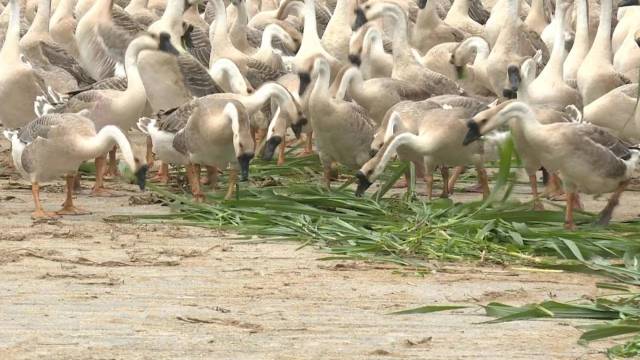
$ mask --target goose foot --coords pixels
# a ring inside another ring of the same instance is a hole
[[[94,197],[116,197],[116,195],[110,190],[106,188],[102,187],[96,188],[94,187],[91,192],[89,196]]]
[[[60,210],[56,211],[57,216],[58,215],[87,215],[91,214],[91,212],[77,207],[73,205],[68,206],[66,205]]]
[[[314,153],[315,152],[311,151],[305,149],[300,153],[296,156],[299,157],[307,157],[313,155]]]
[[[392,188],[397,189],[406,188],[408,187],[408,183],[406,179],[399,179],[393,186]]]
[[[463,188],[463,192],[468,193],[483,193],[483,185],[478,183],[478,184],[473,185]]]
[[[194,194],[193,195],[193,201],[197,203],[204,203],[205,197],[204,193],[196,193]]]
[[[570,231],[575,231],[577,228],[575,224],[576,223],[565,223],[564,225],[564,229]]]
[[[565,193],[561,191],[553,193],[546,193],[542,195],[549,200],[554,201],[566,201],[567,197]]]
[[[56,213],[54,212],[47,212],[42,209],[39,209],[32,212],[31,217],[33,220],[48,219],[57,219],[61,217]]]

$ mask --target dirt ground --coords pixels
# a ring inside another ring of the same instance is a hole
[[[109,183],[122,197],[93,198],[81,193],[76,202],[94,214],[41,223],[31,221],[32,202],[28,184],[0,178],[0,324],[0,359],[192,359],[603,359],[607,341],[584,346],[576,344],[581,332],[575,326],[589,322],[560,320],[528,321],[488,325],[479,323],[488,320],[478,307],[442,313],[394,316],[386,313],[427,304],[484,304],[493,301],[521,304],[549,299],[567,300],[598,294],[595,282],[603,279],[592,276],[470,264],[433,263],[433,272],[421,275],[388,265],[346,261],[319,261],[326,253],[310,247],[298,250],[299,243],[258,240],[250,241],[234,239],[232,234],[189,227],[111,223],[103,221],[106,216],[121,214],[166,213],[168,209],[159,205],[131,205],[132,197],[140,195],[132,186]],[[47,210],[56,209],[63,201],[61,182],[44,188],[42,197]],[[626,196],[615,218],[637,217],[637,210],[631,206],[638,193]],[[603,201],[587,202],[587,209],[595,210]],[[456,200],[478,195],[457,194]]]

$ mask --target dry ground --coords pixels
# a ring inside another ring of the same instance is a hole
[[[4,178],[0,180],[0,324],[0,358],[93,359],[409,359],[602,359],[606,341],[585,346],[575,343],[581,332],[574,327],[581,322],[561,320],[532,321],[487,325],[477,324],[488,319],[476,308],[424,315],[388,316],[388,312],[428,304],[484,304],[493,301],[521,304],[553,298],[564,300],[596,295],[596,277],[566,273],[549,273],[474,264],[433,264],[434,271],[423,276],[387,265],[317,260],[326,254],[311,247],[297,250],[299,244],[273,241],[243,241],[212,230],[164,225],[114,224],[102,220],[113,214],[165,213],[168,208],[157,205],[130,205],[130,196],[139,195],[132,187],[111,183],[123,197],[93,198],[79,194],[77,204],[93,211],[92,215],[64,218],[56,222],[34,223],[29,216],[32,206],[29,188]],[[43,194],[44,205],[51,211],[63,202],[62,188],[59,184],[46,187]],[[634,195],[626,197],[616,218],[637,216],[637,211],[631,206]],[[602,204],[587,202],[588,209]],[[457,194],[457,199],[475,196]]]

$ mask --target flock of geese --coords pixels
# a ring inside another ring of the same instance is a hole
[[[566,199],[566,229],[574,229],[573,211],[582,207],[577,193],[613,193],[598,222],[606,225],[640,161],[640,150],[632,145],[640,136],[640,112],[637,105],[640,58],[640,7],[635,0],[484,0],[247,0],[10,0],[0,6],[0,117],[16,169],[32,184],[36,218],[85,212],[73,204],[73,192],[78,186],[77,170],[83,161],[96,159],[95,195],[108,195],[103,177],[117,174],[116,145],[143,189],[148,166],[160,160],[156,181],[168,181],[168,165],[185,167],[194,198],[203,202],[203,183],[216,187],[218,171],[229,170],[228,199],[233,196],[237,181],[247,180],[254,153],[284,164],[288,133],[305,142],[304,153],[318,152],[324,171],[324,185],[330,187],[335,163],[353,169],[358,180],[357,195],[362,195],[395,156],[413,163],[431,198],[436,167],[443,174],[443,197],[452,193],[457,177],[471,164],[478,173],[477,190],[488,196],[489,186],[484,164],[496,157],[509,129],[530,181],[534,209],[541,209],[540,195]],[[66,176],[67,196],[62,209],[55,213],[44,211],[39,198],[39,183]],[[129,141],[130,129],[137,129],[147,135],[147,157],[135,157]],[[537,172],[543,170],[546,192],[538,192]],[[204,166],[208,178],[200,178]]]

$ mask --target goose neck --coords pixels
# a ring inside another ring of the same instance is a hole
[[[576,0],[577,6],[577,13],[576,26],[575,39],[576,43],[574,46],[579,43],[581,45],[588,46],[589,42],[589,26],[588,5],[587,0]]]
[[[277,99],[280,98],[275,95],[277,91],[275,83],[267,83],[262,86],[256,90],[256,92],[251,95],[246,97],[244,104],[249,114],[252,114],[258,111],[272,96]]]
[[[358,69],[354,67],[350,68],[344,73],[335,97],[340,100],[344,100],[348,91],[352,96],[357,96],[361,91],[363,87],[363,79],[362,75]]]
[[[69,16],[73,16],[73,10],[75,6],[75,0],[61,0],[56,7],[51,18],[51,23],[54,24],[60,21],[64,18]]]
[[[502,110],[503,116],[504,121],[508,122],[510,126],[517,126],[522,128],[525,134],[529,132],[534,130],[542,125],[538,121],[532,109],[528,105],[523,102],[518,101],[509,105],[504,109]]]
[[[17,0],[11,0],[8,6],[10,9],[10,18],[8,28],[2,48],[0,51],[0,58],[7,60],[11,58],[15,59],[19,58],[20,25],[20,6]]]
[[[182,16],[185,10],[185,0],[168,0],[166,8],[162,16],[163,19],[167,20],[171,20],[182,19]]]
[[[238,94],[246,95],[247,89],[244,79],[237,66],[230,59],[222,58],[212,64],[209,73],[214,81],[226,91]]]
[[[607,53],[611,56],[611,30],[612,0],[601,0],[600,21],[592,48],[598,51],[602,52]]]
[[[117,127],[113,125],[106,125],[96,135],[96,136],[85,144],[89,153],[94,154],[96,156],[106,153],[112,148],[114,143],[118,145],[123,155],[125,161],[132,171],[136,171],[137,167],[134,155],[130,143],[122,131]]]
[[[28,31],[28,33],[45,33],[49,31],[49,25],[51,6],[51,0],[38,0],[38,8],[35,17],[31,26]]]
[[[454,1],[449,12],[453,14],[465,16],[468,16],[469,8],[469,0],[454,0]]]
[[[381,151],[382,155],[378,158],[379,161],[375,168],[374,172],[369,181],[374,181],[382,173],[393,156],[397,153],[397,149],[401,146],[408,146],[416,152],[422,154],[426,154],[432,150],[429,142],[417,135],[407,132],[395,136],[386,148]]]
[[[325,101],[327,101],[330,97],[329,91],[330,83],[330,73],[328,67],[317,71],[317,75],[310,94],[310,101],[319,103]]]
[[[317,26],[315,4],[315,0],[304,0],[304,28],[302,42],[303,45],[301,47],[307,44],[310,46],[319,43],[320,39],[317,30]]]
[[[546,67],[545,65],[545,70],[550,71],[559,78],[562,79],[563,64],[565,56],[564,36],[565,16],[565,8],[561,0],[556,0],[556,14],[557,26],[553,45],[550,58]],[[544,69],[542,73],[545,73]]]

